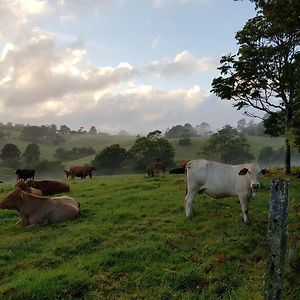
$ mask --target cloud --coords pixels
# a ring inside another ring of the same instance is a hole
[[[189,122],[197,125],[203,121],[209,121],[209,114],[218,121],[223,119],[222,112],[227,110],[218,108],[200,85],[191,84],[185,89],[178,87],[167,90],[149,83],[137,84],[145,73],[158,75],[158,77],[167,77],[183,75],[186,77],[215,69],[215,61],[211,58],[197,58],[186,50],[179,53],[172,59],[158,60],[138,70],[130,63],[126,61],[117,64],[113,66],[97,65],[88,62],[86,45],[81,41],[61,42],[53,32],[49,32],[33,25],[31,17],[57,13],[57,17],[66,22],[76,17],[81,11],[88,10],[92,11],[113,3],[121,5],[124,1],[98,0],[56,0],[50,1],[26,0],[22,1],[12,0],[0,1],[0,13],[4,17],[0,19],[0,40],[2,47],[0,51],[0,117],[3,122],[8,121],[27,124],[65,124],[73,128],[94,125],[101,131],[117,132],[122,129],[135,133],[157,129],[163,130],[172,125]],[[153,48],[159,47],[160,37],[154,39],[152,44]],[[166,5],[167,1],[157,1],[157,5]],[[234,110],[228,105],[228,117]]]
[[[177,123],[179,117],[182,121],[182,115],[185,118],[205,100],[205,91],[199,86],[195,86],[188,90],[179,89],[168,91],[157,89],[147,85],[135,86],[128,85],[122,92],[116,93],[109,91],[101,95],[97,98],[93,99],[90,92],[63,96],[59,101],[54,99],[39,104],[31,103],[27,106],[22,106],[15,112],[14,117],[20,123],[25,121],[34,124],[38,123],[43,124],[47,123],[69,124],[75,127],[95,125],[100,130],[104,131],[117,132],[123,129],[133,133],[146,132],[155,128],[166,128],[172,122]]]
[[[169,76],[193,74],[199,73],[201,72],[215,70],[217,65],[215,60],[211,58],[207,57],[200,58],[198,59],[193,56],[186,50],[176,55],[174,59],[162,61],[154,61],[146,68],[147,72],[156,73],[160,76],[169,77]]]
[[[0,96],[3,102],[7,106],[25,106],[31,103],[41,103],[53,99],[58,99],[63,96],[72,94],[75,95],[88,92],[93,94],[99,90],[112,89],[121,83],[126,82],[131,79],[134,73],[133,67],[127,63],[121,63],[115,67],[99,67],[88,65],[84,60],[86,54],[86,50],[82,48],[71,48],[73,47],[62,48],[55,42],[55,37],[48,33],[35,29],[30,39],[20,44],[7,43],[4,48],[1,55],[0,78],[5,78],[0,81]]]

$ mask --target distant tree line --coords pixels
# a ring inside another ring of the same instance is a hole
[[[58,160],[67,161],[78,159],[86,156],[91,155],[96,153],[96,150],[91,147],[74,147],[70,150],[68,150],[64,148],[57,148],[54,155]]]
[[[38,145],[34,143],[28,144],[23,153],[20,150],[15,144],[9,143],[3,146],[0,152],[1,166],[1,177],[8,175],[12,177],[15,176],[14,170],[17,168],[35,168],[37,173],[41,176],[45,175],[54,177],[58,174],[62,174],[64,167],[60,161],[54,161],[44,160],[40,161],[40,157],[41,153]]]

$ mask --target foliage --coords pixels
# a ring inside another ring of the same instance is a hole
[[[53,124],[49,126],[41,125],[43,126],[27,126],[23,127],[20,133],[20,139],[21,139],[35,143],[46,142],[51,142],[55,145],[58,145],[64,143],[65,141],[64,139],[58,132],[55,124]]]
[[[227,125],[216,133],[212,134],[211,136],[205,144],[203,148],[204,152],[209,158],[220,162],[232,164],[238,164],[248,162],[254,159],[253,155],[249,151],[250,147],[244,134],[240,133],[235,129]]]
[[[299,20],[300,10],[299,0],[279,1],[256,0],[257,15],[247,21],[242,30],[237,33],[236,37],[239,47],[238,54],[222,56],[220,68],[221,76],[212,81],[212,91],[222,99],[235,101],[234,106],[238,109],[245,108],[248,114],[256,116],[251,110],[266,112],[273,122],[263,124],[270,129],[271,124],[279,123],[284,120],[283,126],[286,139],[286,172],[290,173],[290,143],[288,134],[293,124],[295,114],[300,108],[300,24]],[[276,125],[277,135],[281,128]]]
[[[174,156],[175,154],[174,147],[169,143],[167,139],[160,137],[161,132],[157,130],[152,132],[151,132],[145,137],[138,137],[133,145],[129,151],[129,155],[130,155],[134,163],[137,170],[145,170],[146,166],[155,161],[160,160],[168,165],[173,163]]]
[[[10,144],[5,144],[3,148],[1,149],[0,158],[4,161],[1,163],[5,166],[15,168],[19,163],[20,156],[21,152],[15,144],[14,144],[8,143]]]
[[[65,125],[61,125],[60,128],[59,132],[62,134],[70,134],[71,133],[71,129],[67,126]]]
[[[55,161],[43,160],[35,164],[36,176],[40,177],[41,178],[49,177],[54,178],[61,177],[63,173],[64,169],[64,167],[60,161]]]
[[[91,155],[96,153],[95,149],[94,149],[91,147],[74,147],[70,150],[68,150],[64,148],[57,148],[54,155],[58,160],[67,161],[78,159],[83,157]]]
[[[240,206],[236,198],[212,199],[205,195],[199,196],[195,199],[194,216],[187,220],[182,209],[185,187],[183,175],[167,175],[159,177],[144,179],[142,175],[118,176],[97,176],[90,180],[68,180],[71,190],[67,195],[75,198],[81,205],[81,212],[78,219],[40,228],[23,229],[15,224],[19,217],[17,212],[0,210],[0,231],[1,267],[0,294],[3,299],[19,300],[24,299],[32,300],[37,299],[49,300],[56,299],[230,299],[263,299],[263,294],[267,252],[266,238],[268,214],[269,178],[262,178],[262,188],[257,191],[256,201],[251,202],[250,213],[251,222],[248,226],[241,225],[242,216]],[[299,236],[299,201],[300,189],[299,180],[292,177],[290,187],[288,253],[293,253],[293,260],[286,260],[284,287],[282,291],[282,299],[298,299],[300,292],[300,250],[299,245],[292,250],[293,237]],[[1,200],[13,188],[14,183],[2,185],[0,192]]]
[[[95,167],[96,167],[97,171],[107,172],[111,173],[112,172],[120,171],[121,167],[128,157],[126,149],[119,146],[121,145],[118,144],[113,144],[113,145],[106,147],[98,154],[96,156],[92,163]]]
[[[208,135],[212,134],[212,132],[211,128],[209,124],[205,122],[203,122],[199,125],[196,125],[195,129],[196,129],[198,135],[202,136],[204,135]]]
[[[165,136],[167,138],[179,138],[183,136],[184,135],[188,134],[190,137],[197,136],[197,132],[196,130],[191,124],[187,123],[184,126],[180,125],[176,125],[166,131]]]
[[[91,126],[90,131],[89,129],[89,134],[97,134],[97,130],[95,126]]]
[[[40,149],[38,145],[34,143],[30,144],[28,144],[22,156],[23,156],[24,159],[26,163],[31,164],[39,161],[40,157],[41,154]]]
[[[266,132],[265,133],[266,129],[264,125],[264,122],[256,123],[255,124],[253,120],[251,120],[247,123],[245,119],[242,119],[238,121],[237,126],[237,130],[242,133],[249,135],[251,135],[264,136]]]

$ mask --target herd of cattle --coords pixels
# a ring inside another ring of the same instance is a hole
[[[180,166],[169,171],[170,174],[185,174],[185,178],[187,187],[185,198],[185,213],[187,217],[191,217],[193,200],[197,194],[206,194],[214,198],[222,198],[230,196],[235,196],[239,199],[243,215],[244,222],[248,224],[248,215],[249,205],[259,187],[259,176],[262,172],[255,163],[236,165],[230,165],[209,161],[202,159],[187,161],[189,160],[180,161]],[[21,218],[18,224],[27,227],[41,226],[72,219],[78,217],[80,210],[80,205],[72,198],[67,196],[53,197],[48,196],[70,191],[70,186],[64,182],[47,180],[34,180],[35,170],[31,169],[16,169],[17,181],[14,190],[7,195],[0,204],[0,209],[12,209],[17,210],[20,214]],[[65,171],[67,178],[73,178],[77,177],[84,178],[88,176],[92,179],[92,172],[96,168],[92,166],[75,166]],[[153,176],[161,172],[165,173],[167,164],[157,161],[146,168],[146,175]]]

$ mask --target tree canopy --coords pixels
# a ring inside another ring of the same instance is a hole
[[[122,165],[127,158],[128,157],[126,149],[122,147],[121,148],[119,144],[113,144],[113,145],[106,147],[98,154],[96,156],[92,163],[96,168],[98,170],[107,170],[110,172],[119,171],[122,166]]]
[[[40,157],[41,154],[40,149],[38,145],[34,143],[30,144],[28,144],[22,156],[23,156],[24,159],[26,163],[31,164],[39,161]]]
[[[169,143],[167,139],[161,137],[161,132],[158,130],[151,132],[145,137],[138,137],[135,142],[129,151],[129,153],[134,161],[136,165],[136,169],[141,170],[145,170],[146,166],[151,163],[157,160],[163,161],[167,164],[172,164],[174,159],[175,151],[173,146]]]
[[[234,164],[238,164],[248,162],[254,159],[253,155],[249,151],[250,147],[244,134],[240,133],[235,129],[228,125],[214,134],[213,133],[204,145],[203,149],[203,153],[209,158],[223,163]]]
[[[9,143],[9,144],[4,145],[2,149],[1,150],[0,157],[3,161],[2,165],[14,168],[17,166],[19,161],[21,152],[15,144],[13,144]]]
[[[248,20],[242,29],[235,35],[239,48],[237,53],[223,56],[220,61],[221,65],[219,69],[222,75],[212,81],[212,91],[222,99],[235,101],[234,105],[238,110],[243,108],[249,116],[258,116],[257,111],[265,112],[267,117],[264,126],[271,129],[271,124],[278,124],[272,130],[272,134],[276,134],[280,131],[284,132],[286,139],[286,173],[290,173],[290,164],[291,156],[289,132],[294,125],[296,113],[300,108],[300,2],[296,0],[252,0],[256,6],[256,16]]]

